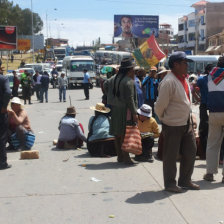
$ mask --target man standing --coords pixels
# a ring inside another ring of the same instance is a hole
[[[209,112],[209,125],[208,123],[209,128],[206,155],[207,171],[204,177],[205,180],[210,181],[214,181],[213,175],[217,173],[218,171],[220,151],[221,145],[223,140],[224,132],[224,94],[224,55],[218,59],[217,67],[214,67],[208,76],[208,93],[207,104]],[[222,171],[223,176],[222,183],[224,183],[224,165],[223,168],[223,173]]]
[[[152,110],[152,116],[155,117],[154,108],[154,104],[156,101],[158,94],[158,81],[156,77],[157,75],[157,68],[154,66],[152,66],[150,70],[150,74],[143,80],[142,85],[145,89],[145,101],[144,103],[150,106],[151,106]]]
[[[22,90],[24,102],[24,104],[26,104],[26,100],[28,100],[30,105],[31,103],[32,105],[31,100],[32,86],[32,82],[31,73],[30,75],[26,69],[22,75],[21,73],[21,80]]]
[[[183,188],[194,190],[198,190],[200,189],[199,185],[192,183],[191,178],[193,171],[196,153],[196,147],[195,136],[194,136],[191,116],[190,88],[185,78],[187,74],[187,70],[188,66],[187,62],[192,60],[187,59],[185,52],[174,52],[169,59],[169,65],[171,72],[166,75],[159,87],[159,93],[157,101],[155,105],[155,111],[162,123],[162,131],[164,143],[163,152],[163,171],[165,190],[176,193],[181,193]],[[180,151],[181,153],[180,170],[180,174],[177,187],[175,177],[176,179],[176,158]]]
[[[197,81],[197,85],[200,89],[201,98],[200,103],[199,112],[200,110],[200,114],[199,133],[200,141],[203,151],[204,155],[203,153],[202,157],[200,156],[201,159],[205,159],[207,143],[208,133],[208,117],[207,104],[208,86],[208,76],[213,66],[211,65],[213,64],[208,64],[205,69],[205,75],[199,77]]]
[[[14,75],[13,79],[13,83],[12,94],[13,97],[17,97],[18,95],[18,90],[20,82],[20,81],[17,75],[16,71],[13,71],[13,77]]]
[[[87,71],[87,69],[85,69],[83,70],[84,74],[83,85],[84,89],[84,93],[86,98],[84,99],[89,100],[89,86],[91,82],[90,77]]]
[[[41,82],[40,81],[42,76],[40,75],[38,71],[36,71],[34,76],[33,77],[34,82],[34,86],[36,93],[37,100],[40,100],[40,96]]]
[[[48,100],[48,93],[49,83],[50,81],[48,73],[45,70],[44,73],[41,78],[40,81],[41,85],[40,94],[40,103],[43,103],[44,99],[44,93],[45,95],[45,100],[47,104]]]
[[[8,123],[7,108],[10,98],[11,94],[11,90],[10,90],[8,78],[4,76],[0,75],[0,170],[10,168],[11,166],[12,165],[8,165],[7,160],[6,149],[7,135]]]
[[[67,77],[66,78],[64,73],[61,73],[61,78],[60,76],[58,80],[59,90],[59,99],[61,103],[62,99],[62,94],[63,96],[63,101],[66,102],[66,89],[68,84]]]

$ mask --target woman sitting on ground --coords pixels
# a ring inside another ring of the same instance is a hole
[[[76,112],[75,107],[71,106],[72,107],[68,107],[67,110],[66,114],[60,121],[59,126],[59,130],[60,132],[57,144],[57,148],[64,149],[80,148],[83,144],[83,140],[85,143],[87,140],[85,136],[84,137],[84,132],[83,128],[76,118],[75,120],[76,114]]]
[[[90,154],[95,157],[101,157],[116,156],[115,144],[115,140],[114,136],[110,135],[109,134],[109,130],[110,126],[109,117],[110,108],[106,107],[103,103],[97,103],[95,107],[91,107],[89,108],[95,111],[95,116],[90,117],[88,128],[89,126],[89,131],[87,143],[87,147]]]
[[[33,132],[31,128],[30,123],[27,112],[23,109],[21,101],[18,97],[13,97],[11,101],[11,109],[8,109],[9,129],[8,133],[9,135],[9,149],[15,149],[15,145],[14,147],[11,140],[11,136],[16,133],[16,138],[19,142],[19,146],[17,147],[21,150],[24,150],[29,149],[29,146],[27,146],[27,135],[28,133],[32,135],[33,135]]]

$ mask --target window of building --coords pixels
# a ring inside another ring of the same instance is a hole
[[[189,33],[188,37],[189,41],[191,41],[195,40],[195,33]]]
[[[201,16],[201,25],[204,25],[205,24],[204,17],[205,16]]]
[[[205,29],[201,29],[200,32],[200,40],[203,41],[205,39],[204,30]]]
[[[184,36],[178,36],[178,41],[179,43],[183,43],[184,41]]]
[[[178,29],[180,31],[184,30],[184,24],[179,24]]]
[[[195,20],[189,20],[188,22],[188,26],[191,27],[195,27]]]

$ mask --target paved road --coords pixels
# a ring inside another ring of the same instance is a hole
[[[36,134],[37,140],[34,148],[40,151],[40,160],[19,160],[20,154],[16,152],[8,154],[9,163],[14,166],[10,169],[0,172],[0,224],[107,224],[132,224],[136,223],[149,224],[183,224],[187,223],[196,224],[217,224],[224,220],[223,204],[224,198],[224,184],[221,184],[221,167],[214,183],[209,183],[202,181],[202,177],[205,172],[205,161],[196,161],[193,180],[201,185],[201,191],[188,191],[182,194],[175,195],[163,191],[162,164],[159,160],[152,163],[141,163],[134,167],[127,167],[116,163],[116,158],[90,158],[86,149],[79,150],[57,151],[52,144],[53,139],[58,139],[58,123],[69,105],[69,100],[65,103],[58,102],[58,89],[49,89],[49,103],[39,104],[33,96],[34,104],[25,106],[30,116],[32,127]],[[101,90],[95,87],[90,93],[90,101],[84,100],[83,90],[79,89],[67,91],[67,96],[71,96],[73,105],[77,108],[77,119],[82,122],[86,132],[89,117],[94,113],[88,107],[101,101]],[[91,178],[95,178],[99,182],[91,181]]]

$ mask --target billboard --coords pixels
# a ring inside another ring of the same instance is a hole
[[[26,51],[30,49],[31,47],[31,41],[28,39],[18,39],[18,50],[22,50]]]
[[[0,26],[0,50],[13,50],[17,48],[17,34],[16,27],[14,26]]]
[[[149,38],[153,33],[155,37],[158,37],[159,23],[159,16],[152,16],[134,15],[136,16],[130,15],[114,15],[114,37],[133,38]]]

